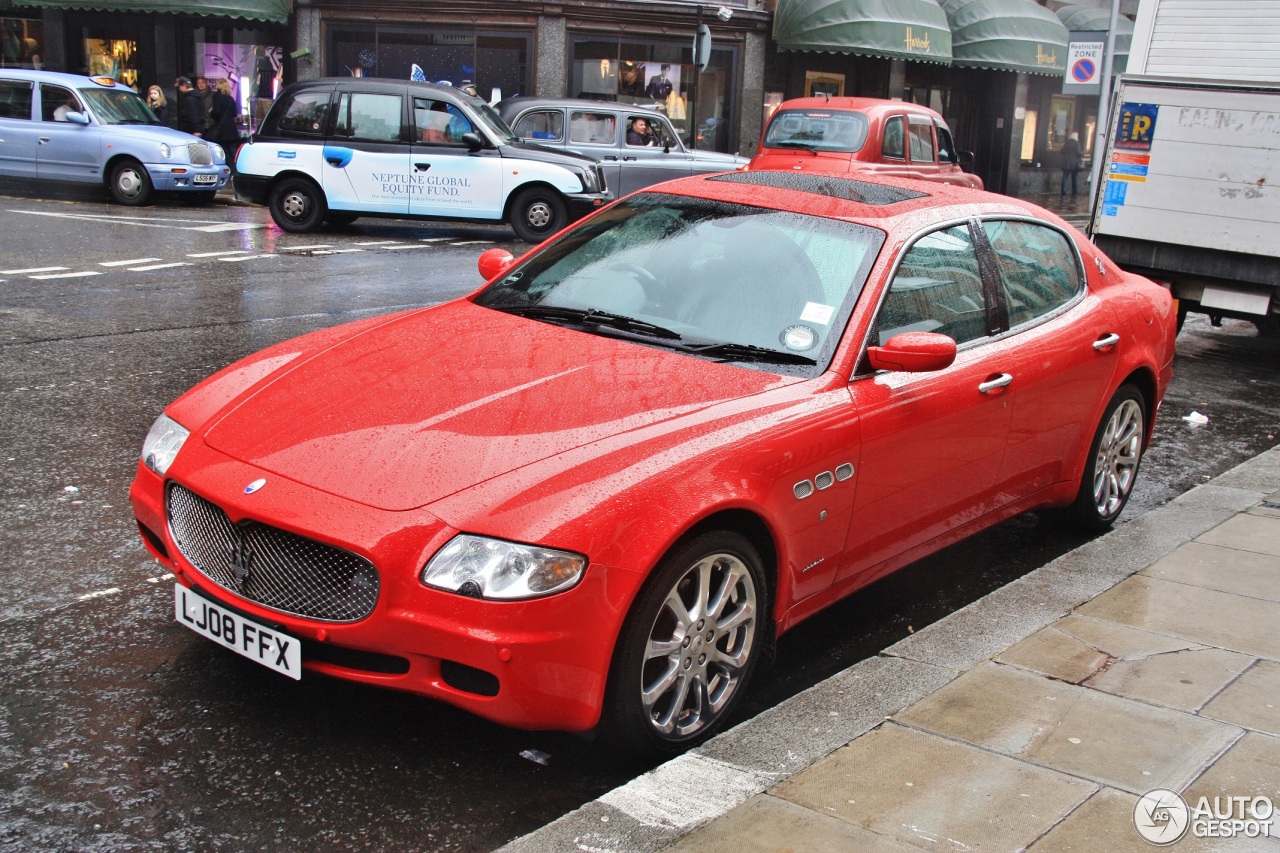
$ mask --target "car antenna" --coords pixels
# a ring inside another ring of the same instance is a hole
[[[830,92],[824,92],[822,93],[826,101],[826,102],[830,103],[831,97]]]

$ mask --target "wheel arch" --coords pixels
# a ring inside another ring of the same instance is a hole
[[[131,161],[136,163],[149,175],[149,171],[145,163],[133,153],[121,151],[114,154],[103,164],[101,179],[103,186],[109,188],[113,173],[118,165],[125,161]]]
[[[503,210],[502,221],[510,220],[514,200],[529,189],[541,189],[556,194],[567,206],[567,200],[564,193],[548,181],[541,179],[526,182],[512,188],[505,198]]]
[[[1157,387],[1156,378],[1149,368],[1139,367],[1134,369],[1123,378],[1116,386],[1117,391],[1126,384],[1131,384],[1137,388],[1142,397],[1146,413],[1145,435],[1143,448],[1144,452],[1149,446],[1153,435],[1155,419]]]
[[[324,192],[323,185],[313,176],[304,171],[293,169],[289,169],[277,173],[270,178],[266,188],[266,195],[268,198],[273,191],[282,181],[292,178],[297,178],[302,179],[316,186],[322,193]]]

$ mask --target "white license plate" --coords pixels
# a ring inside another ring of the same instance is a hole
[[[198,174],[193,176],[193,184],[215,184],[217,181],[217,176],[215,175]]]
[[[301,642],[296,638],[242,617],[204,598],[177,584],[175,588],[175,619],[187,628],[260,664],[296,680],[301,679]]]

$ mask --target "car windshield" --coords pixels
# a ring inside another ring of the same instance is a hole
[[[104,125],[136,124],[141,125],[159,125],[160,123],[142,99],[135,93],[126,89],[85,88],[78,90],[88,103],[99,122]]]
[[[471,104],[477,113],[481,123],[500,144],[508,144],[519,141],[514,133],[504,120],[490,105],[476,98]]]
[[[835,110],[809,109],[805,110],[786,110],[776,113],[769,124],[764,143],[765,147],[784,148],[791,147],[819,151],[846,152],[851,153],[859,151],[866,141],[869,123],[865,115],[858,112]]]
[[[529,258],[476,296],[477,304],[612,337],[618,337],[762,370],[813,377],[825,369],[885,235],[880,231],[860,225],[798,213],[646,192],[622,201]]]

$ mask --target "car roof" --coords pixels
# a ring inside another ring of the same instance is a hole
[[[16,79],[55,83],[74,88],[118,89],[128,91],[135,91],[127,85],[114,81],[109,85],[99,84],[98,79],[112,79],[108,77],[100,78],[62,72],[38,70],[9,68],[2,68],[0,72],[0,77],[7,79]]]
[[[896,114],[905,113],[926,116],[942,120],[942,116],[931,108],[907,102],[873,98],[851,97],[829,97],[821,96],[787,100],[780,104],[776,112],[793,109],[810,110],[814,109],[839,110],[862,112],[871,115]]]
[[[987,214],[1029,216],[1063,226],[1067,224],[1051,213],[1019,199],[954,185],[879,175],[849,176],[835,173],[760,170],[684,178],[643,188],[636,193],[658,192],[801,213],[855,222],[886,230],[905,229],[913,232],[934,223]]]
[[[638,115],[663,115],[654,108],[612,101],[572,98],[559,98],[531,96],[515,96],[501,101],[494,108],[505,118],[530,107],[551,108],[576,108],[634,113]]]
[[[296,82],[286,87],[286,91],[292,92],[310,89],[327,89],[337,86],[349,89],[358,89],[365,92],[401,93],[407,90],[414,93],[469,103],[484,103],[479,99],[456,87],[440,85],[433,83],[392,78],[362,77],[327,77]]]

